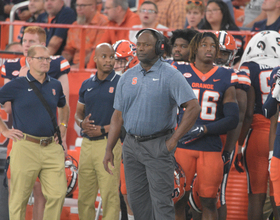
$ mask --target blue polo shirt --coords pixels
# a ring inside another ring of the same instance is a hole
[[[182,104],[196,98],[196,97],[192,89],[182,74],[168,63],[159,59],[158,60],[147,73],[140,64],[140,63],[125,72],[122,76],[118,84],[115,97],[114,108],[122,112],[122,116],[124,121],[124,126],[127,132],[134,135],[139,135],[143,136],[150,135],[169,129],[175,128],[177,121],[177,108]]]
[[[98,72],[92,77],[84,81],[79,91],[79,98],[78,102],[85,105],[85,117],[91,113],[90,120],[95,120],[94,124],[102,126],[110,124],[112,114],[113,114],[114,110],[113,106],[116,88],[119,80],[120,76],[115,73],[113,70],[107,77],[106,79],[102,81],[97,78]],[[85,137],[88,136],[85,134],[81,134]]]
[[[0,91],[0,104],[3,104],[8,101],[11,101],[12,105],[13,123],[13,127],[20,130],[25,133],[36,136],[40,137],[45,136],[53,136],[55,131],[50,116],[38,97],[30,87],[28,81],[32,81],[39,89],[39,90],[43,95],[52,110],[53,114],[56,116],[57,107],[63,107],[66,103],[61,84],[58,80],[52,78],[47,75],[45,80],[43,84],[40,83],[28,72],[26,77],[19,77],[9,82],[2,87]]]
[[[251,31],[255,31],[257,32],[267,30],[273,30],[277,32],[279,32],[280,30],[280,15],[277,20],[272,24],[268,26],[266,25],[267,19],[262,20],[258,22],[255,22],[253,26]]]
[[[51,21],[52,24],[72,24],[76,19],[76,15],[75,13],[71,8],[63,6],[61,10],[59,12]],[[55,55],[61,55],[62,52],[65,45],[66,45],[67,33],[68,29],[66,28],[45,28],[45,29],[47,36],[46,42],[46,46],[48,46],[50,40],[53,36],[57,36],[63,39],[63,43],[62,44],[58,50]],[[46,12],[39,15],[36,22],[39,23],[48,23],[48,16],[47,12]]]

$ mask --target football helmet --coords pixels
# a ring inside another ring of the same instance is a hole
[[[71,196],[77,187],[78,183],[78,164],[77,160],[75,160],[72,156],[68,155],[67,155],[65,159],[65,169],[67,184],[67,188],[66,197],[69,196]]]
[[[123,63],[121,72],[124,73],[127,69],[131,68],[137,64],[139,63],[139,61],[136,55],[136,45],[130,41],[128,40],[118,40],[113,46],[113,47],[115,51],[115,58],[117,61],[120,60],[126,60]]]
[[[174,190],[172,194],[172,198],[175,205],[185,194],[186,178],[186,177],[184,172],[181,166],[176,162],[175,166],[174,175]]]
[[[238,50],[237,47],[236,42],[233,36],[225,31],[218,31],[214,33],[218,39],[219,43],[219,47],[221,51],[226,51],[230,53],[230,54],[227,61],[222,65],[230,66],[232,65],[235,58],[235,56]]]

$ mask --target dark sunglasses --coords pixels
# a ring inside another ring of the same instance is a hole
[[[202,5],[202,1],[197,1],[191,0],[193,1],[187,1],[187,4],[191,4],[192,3],[199,6],[200,5]]]

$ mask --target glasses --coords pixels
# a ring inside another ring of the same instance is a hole
[[[75,5],[76,8],[81,7],[79,8],[83,9],[87,6],[91,6],[93,4],[75,4]]]
[[[201,5],[202,5],[202,1],[187,1],[187,4],[191,4],[192,3],[198,6]]]
[[[215,13],[219,10],[222,10],[220,9],[214,9],[210,10],[207,10],[204,12],[209,13]]]
[[[152,13],[156,14],[158,13],[154,10],[150,9],[140,9],[139,12],[143,13],[154,14]]]
[[[51,62],[52,59],[49,57],[45,58],[47,57],[32,57],[30,58],[35,58],[36,59],[40,62],[47,61],[47,62]]]

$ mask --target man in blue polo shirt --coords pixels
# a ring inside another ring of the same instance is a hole
[[[114,111],[113,106],[116,87],[120,77],[113,69],[115,61],[114,50],[110,44],[105,43],[97,45],[94,60],[97,65],[97,73],[91,78],[84,81],[79,92],[79,99],[77,105],[75,117],[77,124],[81,126],[83,139],[81,150],[79,166],[79,183],[78,210],[80,219],[92,219],[95,214],[95,202],[99,188],[101,194],[104,220],[118,220],[120,208],[119,189],[120,177],[121,143],[119,137],[114,152],[115,156],[114,161],[115,165],[114,169],[114,175],[108,174],[104,169],[102,163],[105,153],[106,146],[111,117]]]
[[[45,0],[45,8],[46,12],[44,13],[39,15],[36,22],[39,23],[63,24],[72,24],[75,20],[76,22],[76,15],[74,11],[70,8],[65,6],[63,0]],[[50,51],[50,55],[61,55],[62,52],[66,44],[67,34],[68,28],[45,28],[45,30],[47,34],[46,44],[48,48]]]
[[[262,12],[263,10],[266,14],[267,18],[263,20],[254,23],[254,24],[252,28],[252,31],[258,31],[256,32],[267,30],[273,30],[279,32],[280,30],[280,1],[278,0],[264,0],[262,6]]]
[[[164,38],[161,33],[153,29],[143,29],[137,33],[137,55],[140,63],[125,72],[118,84],[114,104],[115,110],[112,117],[106,152],[103,162],[106,171],[113,175],[113,173],[108,166],[109,161],[114,166],[114,156],[113,149],[118,139],[122,124],[127,132],[123,145],[123,159],[125,171],[125,176],[129,203],[137,220],[171,220],[175,219],[175,213],[171,195],[174,189],[174,175],[175,163],[174,154],[177,143],[182,136],[192,127],[200,111],[200,107],[196,98],[190,86],[186,81],[181,73],[170,65],[162,60],[161,56],[164,54]],[[182,124],[174,131],[177,120],[177,111],[178,105],[186,109]]]
[[[56,115],[57,106],[61,109],[60,120],[60,127],[62,138],[66,133],[66,128],[63,124],[67,124],[69,116],[69,107],[66,103],[65,96],[60,82],[48,76],[47,72],[49,71],[51,59],[47,48],[41,45],[31,46],[26,57],[30,67],[26,77],[19,77],[4,85],[0,91],[0,103],[2,104],[11,100],[13,112],[13,129],[9,130],[1,121],[0,126],[0,131],[6,137],[11,137],[15,140],[10,156],[11,181],[9,205],[10,220],[24,220],[27,201],[37,177],[39,177],[42,187],[42,191],[47,201],[44,213],[44,219],[54,219],[59,220],[66,192],[66,178],[64,164],[64,152],[62,147],[56,143],[55,132],[51,119],[44,106],[28,83],[31,82],[38,87],[54,115]],[[16,134],[14,129],[19,130]]]

